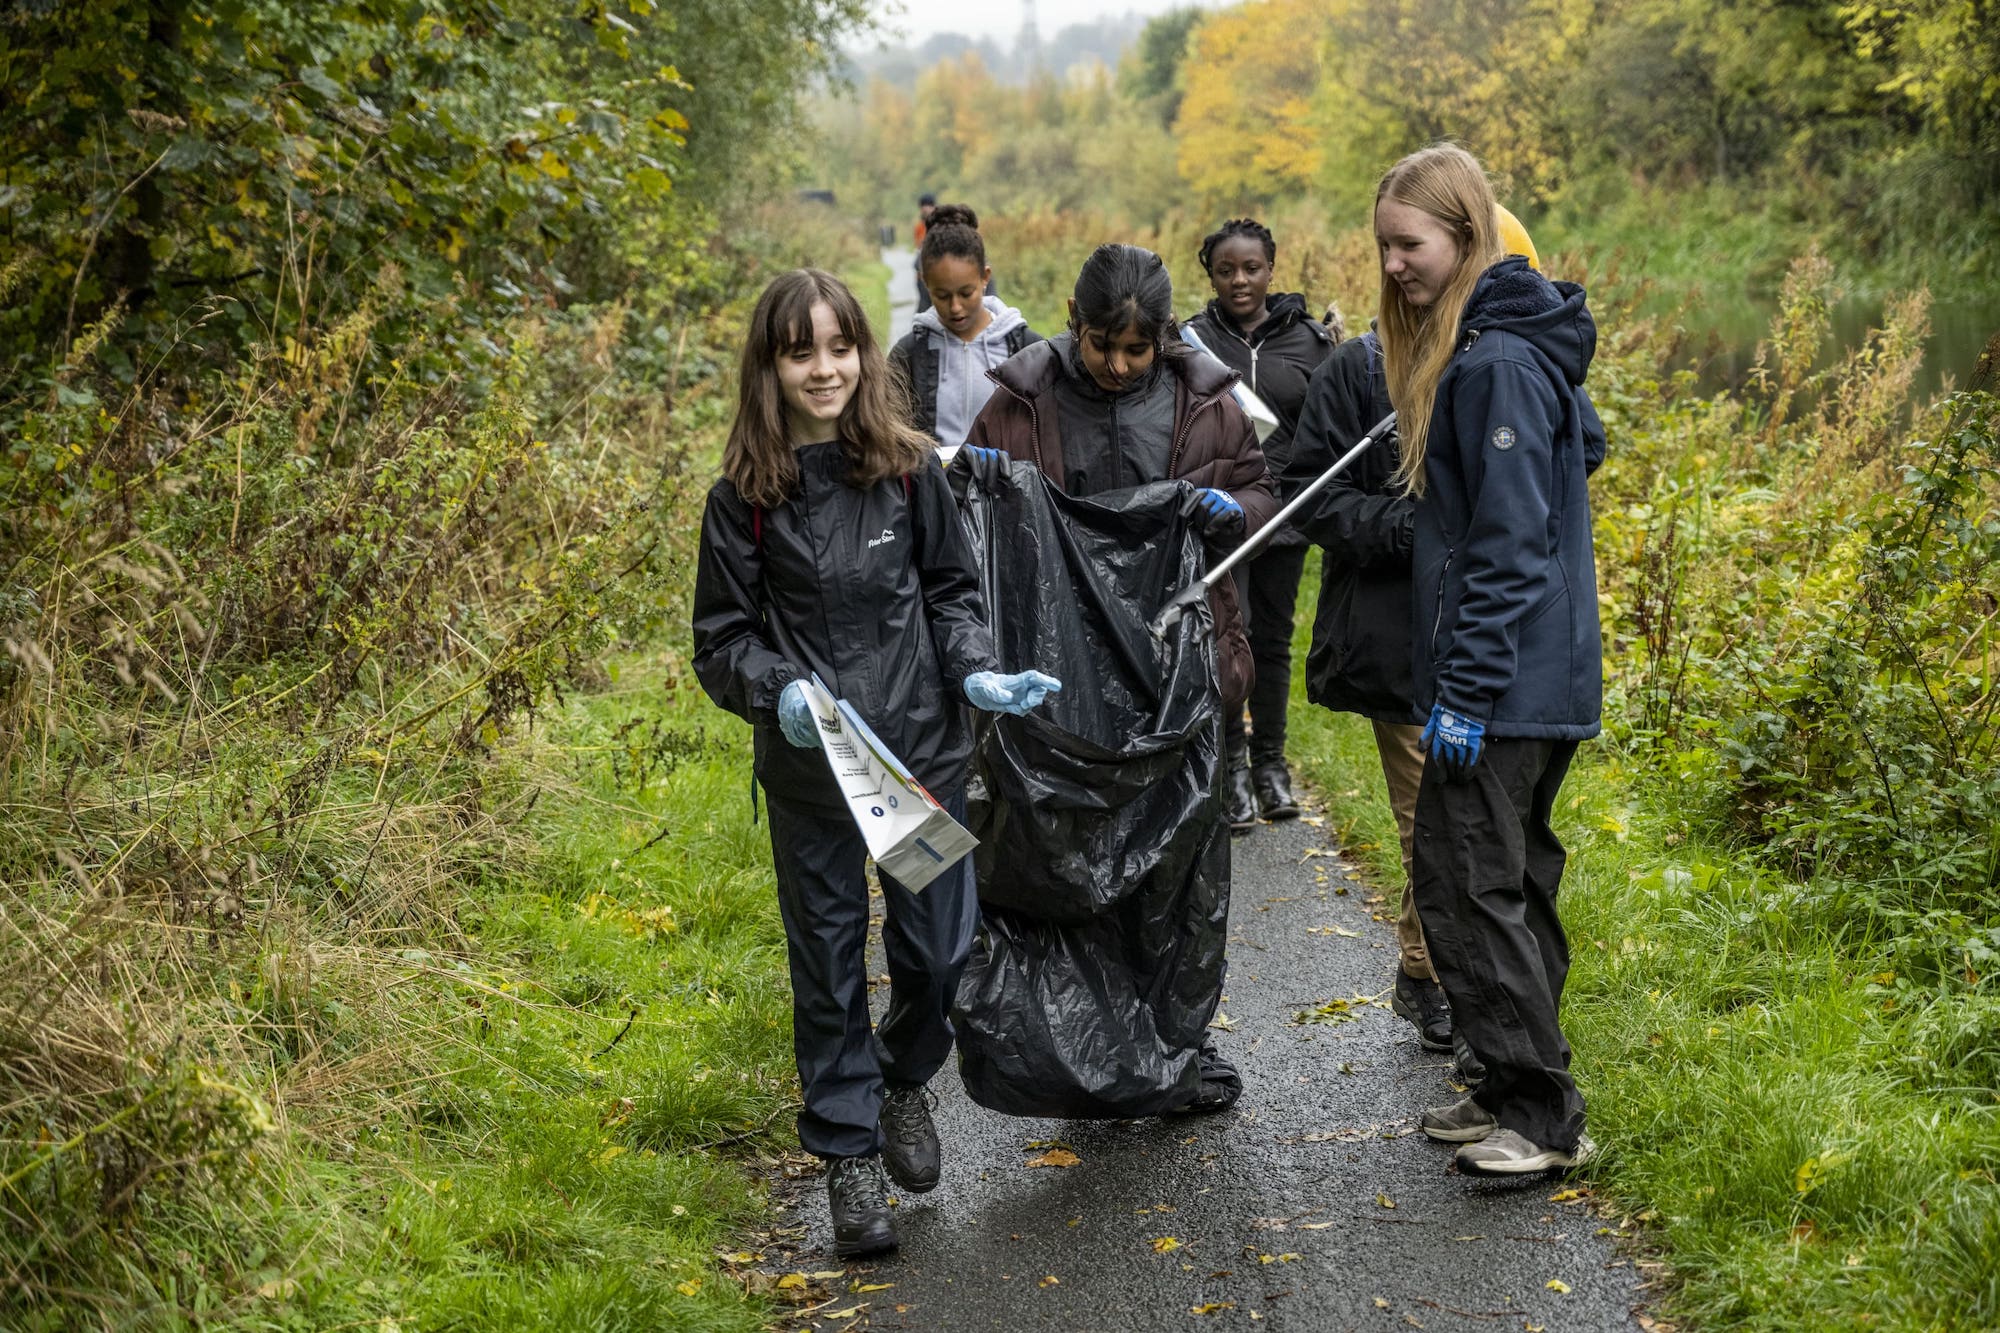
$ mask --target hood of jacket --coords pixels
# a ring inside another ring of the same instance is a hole
[[[969,340],[962,340],[946,329],[934,306],[914,316],[911,328],[926,335],[934,342],[948,346],[953,343],[974,347],[985,343],[1002,344],[1009,333],[1025,324],[1025,318],[1018,309],[1007,305],[998,297],[990,295],[983,298],[983,306],[993,316],[986,328]]]
[[[1595,352],[1596,333],[1583,288],[1570,282],[1553,282],[1534,269],[1524,257],[1512,256],[1484,271],[1469,298],[1461,324],[1461,334],[1500,330],[1529,341],[1555,364],[1571,386],[1581,386]]]
[[[1019,397],[1032,401],[1048,391],[1066,371],[1065,364],[1072,354],[1074,335],[1066,332],[1027,347],[989,374],[997,383]],[[1155,364],[1176,375],[1196,403],[1224,394],[1240,380],[1240,375],[1213,357],[1188,354],[1158,357]]]

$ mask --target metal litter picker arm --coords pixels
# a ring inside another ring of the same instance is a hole
[[[1198,580],[1179,591],[1170,599],[1151,623],[1150,627],[1155,637],[1162,637],[1223,578],[1229,575],[1238,564],[1255,554],[1305,505],[1394,427],[1397,415],[1392,412],[1380,421],[1350,449],[1281,509],[1269,522]]]

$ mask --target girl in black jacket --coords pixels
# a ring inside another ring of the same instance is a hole
[[[1283,474],[1313,372],[1332,352],[1335,340],[1310,314],[1302,294],[1269,292],[1276,247],[1271,231],[1253,219],[1234,219],[1205,238],[1199,256],[1216,295],[1189,323],[1208,349],[1243,377],[1243,383],[1278,416],[1278,426],[1261,443],[1272,477]],[[1255,669],[1247,737],[1241,708],[1230,711],[1225,728],[1229,762],[1228,819],[1238,832],[1253,828],[1257,818],[1284,819],[1298,815],[1285,756],[1294,613],[1307,539],[1288,528],[1235,571]]]
[[[951,1051],[950,1009],[978,916],[970,857],[916,893],[881,875],[891,992],[886,1017],[871,1034],[865,956],[869,909],[865,843],[823,757],[802,681],[815,674],[850,704],[955,818],[964,819],[963,778],[971,740],[964,705],[1022,714],[1061,685],[1040,673],[998,674],[971,555],[944,475],[898,408],[886,365],[855,297],[832,275],[807,268],[774,279],[755,307],[743,355],[738,412],[704,516],[694,602],[694,668],[711,699],[754,725],[756,775],[767,791],[774,861],[794,994],[795,1049],[804,1105],[797,1124],[801,1145],[825,1160],[837,1251],[848,1256],[895,1247],[878,1153],[904,1190],[927,1191],[939,1180],[939,1148],[923,1088]]]

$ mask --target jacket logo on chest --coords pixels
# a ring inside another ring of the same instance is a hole
[[[896,538],[895,534],[892,529],[884,528],[880,536],[869,540],[866,544],[870,550],[893,542]]]

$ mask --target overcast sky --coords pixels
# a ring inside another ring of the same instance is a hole
[[[913,44],[941,32],[958,32],[974,37],[1014,38],[1022,26],[1023,10],[1021,0],[877,0],[873,8],[880,21],[877,37],[895,46],[898,30]],[[1092,21],[1116,14],[1131,13],[1153,15],[1191,2],[1213,9],[1223,0],[1035,0],[1038,30],[1046,37],[1068,24]]]

